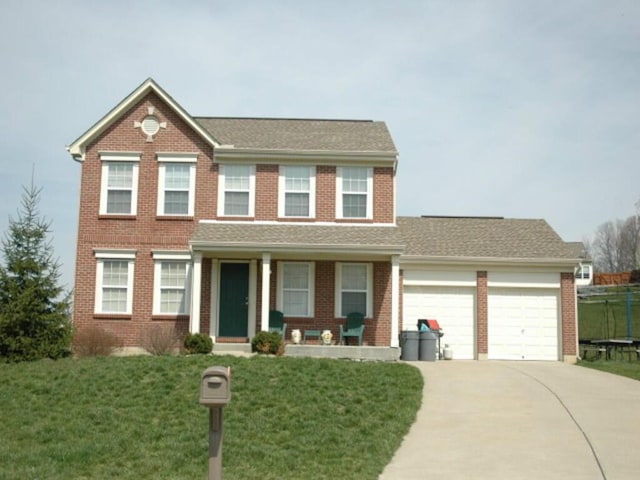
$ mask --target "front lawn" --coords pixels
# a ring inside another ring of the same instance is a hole
[[[640,361],[616,360],[601,360],[587,361],[583,360],[578,363],[581,366],[595,369],[627,377],[637,380],[640,380]]]
[[[279,357],[238,358],[229,356],[147,357],[77,359],[0,365],[0,478],[94,479],[101,478],[136,479],[207,479],[208,434],[208,410],[198,404],[200,377],[205,368],[214,365],[230,366],[232,370],[232,399],[224,414],[223,470],[225,479],[376,479],[390,459],[414,420],[421,401],[423,381],[419,370],[406,364],[362,362]]]

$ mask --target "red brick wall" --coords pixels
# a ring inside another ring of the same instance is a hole
[[[487,271],[478,271],[477,274],[476,307],[477,337],[477,353],[485,356],[488,352],[488,288]]]
[[[577,355],[576,348],[577,335],[576,328],[576,295],[574,283],[575,281],[573,273],[561,273],[561,308],[562,330],[562,349],[563,355]]]
[[[152,320],[153,266],[152,249],[184,250],[199,218],[213,218],[216,206],[215,189],[217,182],[217,166],[212,166],[212,148],[197,135],[152,92],[145,97],[102,133],[86,150],[85,160],[82,165],[76,276],[74,295],[74,323],[79,328],[95,322],[106,330],[116,332],[128,347],[140,345],[141,339],[156,320]],[[132,315],[124,316],[94,315],[96,268],[95,248],[136,249]],[[199,153],[196,169],[196,187],[195,218],[157,218],[158,169],[157,152],[174,152]],[[98,153],[105,151],[140,152],[137,204],[137,214],[132,217],[99,217],[100,188],[102,163]],[[152,142],[148,142],[139,128],[134,128],[134,121],[140,121],[147,115],[149,107],[154,107],[156,116],[167,123],[167,129],[161,129]],[[162,322],[174,322],[180,331],[187,331],[188,317],[162,317]]]

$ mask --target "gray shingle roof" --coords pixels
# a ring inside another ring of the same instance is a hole
[[[394,226],[377,226],[317,225],[311,224],[307,225],[280,223],[282,224],[260,224],[240,222],[236,223],[202,223],[198,225],[191,239],[191,244],[195,246],[254,248],[295,249],[305,249],[319,252],[323,251],[346,250],[357,252],[374,250],[389,253],[399,253],[404,245],[398,228]]]
[[[570,246],[560,238],[545,220],[536,219],[469,218],[445,217],[399,217],[397,221],[406,245],[403,256],[444,257],[531,259],[575,259],[576,255]]]
[[[299,119],[247,118],[220,118],[196,117],[195,120],[203,127],[222,145],[232,145],[236,148],[317,151],[372,152],[382,152],[392,154],[397,154],[392,138],[384,122],[370,121]]]

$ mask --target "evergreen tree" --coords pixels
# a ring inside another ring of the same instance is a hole
[[[69,314],[69,296],[59,284],[60,274],[60,266],[57,260],[53,258],[53,248],[47,237],[51,223],[40,217],[38,207],[41,189],[36,189],[32,182],[30,187],[23,187],[22,201],[17,220],[9,218],[9,227],[1,246],[4,263],[0,267],[0,359],[7,361],[33,360],[43,358],[58,358],[69,355],[72,332],[72,328]]]

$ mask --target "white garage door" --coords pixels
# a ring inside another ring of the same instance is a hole
[[[403,297],[403,330],[416,330],[418,319],[437,319],[444,333],[441,342],[441,349],[447,343],[453,350],[454,359],[471,359],[475,358],[474,317],[475,288],[457,287],[413,286],[404,286]]]
[[[494,288],[489,290],[488,305],[488,357],[492,359],[515,360],[558,360],[558,290],[540,289],[506,288],[502,289]]]

